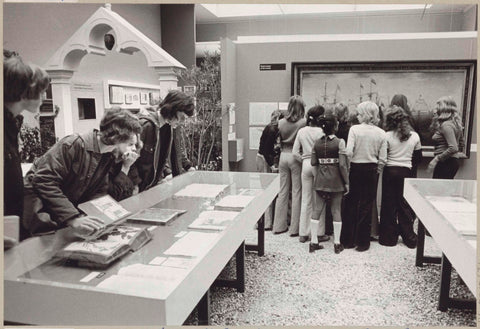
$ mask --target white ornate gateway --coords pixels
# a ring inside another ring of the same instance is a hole
[[[177,88],[177,70],[186,68],[182,64],[146,36],[118,14],[111,10],[111,4],[106,4],[98,9],[52,56],[47,62],[45,67],[51,78],[53,105],[59,107],[60,111],[55,120],[55,128],[56,136],[60,138],[74,132],[74,123],[72,109],[72,93],[71,79],[85,55],[89,54],[103,56],[107,55],[106,40],[112,34],[114,41],[112,51],[127,54],[132,54],[139,51],[145,56],[148,67],[153,68],[158,75],[160,94],[162,98],[169,90]],[[106,39],[105,34],[110,34]]]

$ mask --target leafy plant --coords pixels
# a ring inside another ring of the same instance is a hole
[[[20,131],[20,135],[21,161],[25,163],[32,163],[35,159],[43,154],[43,151],[40,138],[40,129],[36,128],[28,127],[30,126],[23,125]]]
[[[220,53],[207,54],[201,64],[184,71],[180,74],[180,78],[184,81],[186,85],[191,85],[196,87],[193,95],[196,100],[196,115],[185,122],[185,141],[187,154],[190,160],[201,170],[220,171],[222,166],[222,145],[221,136],[222,118],[221,95],[220,66]]]

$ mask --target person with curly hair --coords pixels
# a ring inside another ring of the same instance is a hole
[[[463,130],[462,121],[457,109],[457,104],[451,96],[447,96],[439,99],[436,103],[435,111],[431,127],[433,134],[432,138],[434,142],[434,157],[428,165],[428,171],[433,173],[433,178],[442,179],[453,179],[459,168],[459,159],[461,155],[460,151],[464,149],[465,144],[463,136]]]
[[[399,234],[401,236],[404,244],[409,248],[415,248],[417,241],[417,237],[413,230],[413,220],[410,215],[410,207],[403,197],[404,179],[412,176],[411,170],[415,153],[421,152],[421,144],[419,135],[413,129],[410,124],[409,115],[400,107],[394,105],[387,110],[385,122],[387,149],[387,161],[383,172],[382,189],[382,203],[380,221],[379,244],[386,246],[396,246]]]
[[[25,202],[23,224],[29,233],[33,235],[66,227],[70,227],[75,235],[85,238],[92,234],[103,226],[103,221],[95,217],[83,215],[76,207],[80,204],[107,194],[108,186],[109,171],[114,163],[114,152],[121,154],[126,153],[128,149],[134,149],[137,142],[137,136],[142,131],[138,118],[126,109],[115,108],[106,111],[100,123],[100,130],[94,129],[88,133],[67,135],[58,142],[41,157],[36,160],[25,178],[25,197],[30,202]]]
[[[13,51],[4,50],[3,76],[4,104],[3,138],[4,142],[3,170],[4,178],[4,216],[16,216],[17,223],[23,216],[24,187],[21,163],[21,155],[19,149],[19,135],[23,120],[22,112],[38,113],[40,105],[42,104],[44,94],[49,85],[50,80],[45,70],[33,64],[25,64],[19,55]],[[13,245],[15,241],[5,238],[5,247],[7,248]],[[20,225],[20,241],[26,237],[26,233]]]

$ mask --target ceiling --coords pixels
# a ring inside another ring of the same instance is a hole
[[[224,23],[249,20],[261,20],[270,19],[274,17],[290,17],[294,18],[303,17],[340,16],[373,15],[389,15],[422,14],[425,9],[425,14],[448,13],[454,13],[465,12],[473,6],[472,4],[433,4],[429,5],[421,4],[405,5],[385,4],[373,5],[359,4],[355,5],[341,4],[245,4],[197,4],[195,12],[197,24],[214,23]]]

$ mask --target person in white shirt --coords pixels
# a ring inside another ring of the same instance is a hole
[[[323,130],[317,124],[319,117],[324,114],[325,110],[323,106],[318,105],[309,109],[307,113],[307,126],[299,129],[294,142],[292,153],[297,160],[302,163],[301,183],[302,190],[299,229],[299,241],[303,243],[308,241],[310,232],[310,219],[312,215],[313,195],[314,169],[310,163],[312,148],[316,140],[320,139],[324,134]],[[325,218],[319,223],[318,238],[319,242],[329,241],[329,237],[325,233]]]
[[[409,115],[400,107],[394,106],[388,109],[385,122],[387,149],[387,161],[383,172],[382,189],[382,203],[380,221],[379,244],[386,246],[396,246],[399,234],[402,236],[403,242],[408,248],[415,248],[417,241],[417,237],[413,230],[413,220],[409,217],[410,208],[403,197],[404,179],[408,177],[412,177],[412,160],[415,152],[421,152],[421,144],[419,135],[414,131],[409,122]]]
[[[370,101],[360,103],[357,107],[358,117],[360,124],[352,126],[349,131],[346,151],[351,163],[349,175],[350,187],[350,191],[346,198],[346,212],[342,227],[341,242],[345,248],[354,248],[356,245],[356,251],[365,251],[369,249],[370,245],[370,236],[372,217],[372,209],[377,192],[378,174],[382,171],[386,161],[386,149],[385,132],[380,128],[376,126],[379,120],[379,109],[377,105]]]

